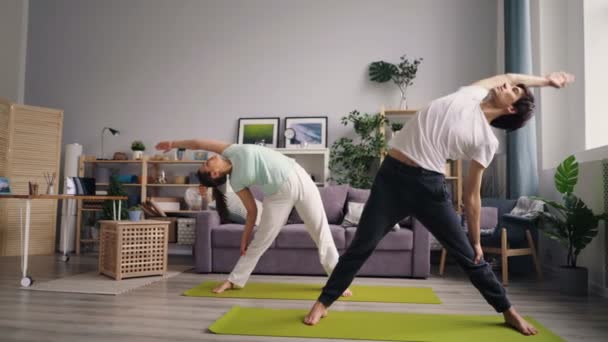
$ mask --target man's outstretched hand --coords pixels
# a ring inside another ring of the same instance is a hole
[[[549,85],[556,88],[562,88],[566,86],[568,84],[574,82],[575,78],[574,75],[565,72],[559,71],[561,72],[554,72],[546,76],[547,80],[549,81]]]

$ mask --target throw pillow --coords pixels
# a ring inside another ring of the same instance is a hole
[[[342,185],[330,185],[330,186],[319,188],[322,202],[329,224],[339,224],[342,222],[344,214],[344,205],[346,201],[346,197],[348,192],[348,186]],[[294,207],[288,219],[288,224],[294,224],[303,223],[303,222]]]
[[[347,207],[347,212],[341,225],[345,227],[357,226],[359,222],[365,203],[348,202]],[[392,231],[396,231],[400,229],[399,222],[392,227]]]
[[[370,194],[370,189],[361,189],[357,188],[349,187],[346,202],[366,203],[368,199]],[[407,216],[399,222],[399,227],[411,227],[412,223],[411,220],[411,216]]]

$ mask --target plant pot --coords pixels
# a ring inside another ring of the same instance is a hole
[[[130,211],[128,212],[129,216],[129,220],[134,221],[140,221],[141,217],[141,215],[142,211],[136,210],[138,211]]]
[[[583,267],[578,267],[574,268],[565,266],[561,266],[558,271],[557,274],[559,290],[562,294],[574,296],[587,296],[588,292],[588,270]]]
[[[139,160],[143,159],[143,151],[133,151],[133,159],[135,160]]]

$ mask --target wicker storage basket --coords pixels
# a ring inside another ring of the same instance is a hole
[[[125,278],[155,275],[162,275],[166,272],[167,262],[168,228],[170,222],[149,220],[137,221],[128,221],[101,221],[99,256],[99,273],[104,274],[118,280]]]
[[[177,244],[182,245],[190,245],[194,244],[195,237],[195,233],[196,219],[194,218],[177,218]]]

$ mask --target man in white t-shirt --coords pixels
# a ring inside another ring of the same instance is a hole
[[[496,311],[503,313],[506,323],[524,335],[534,335],[538,331],[514,310],[506,296],[505,290],[492,271],[490,265],[484,261],[480,240],[480,190],[483,171],[491,162],[499,144],[490,126],[512,131],[522,127],[531,116],[535,100],[528,87],[550,86],[561,88],[574,81],[574,76],[563,72],[554,72],[545,77],[514,74],[498,75],[461,88],[456,92],[433,101],[424,109],[418,112],[390,142],[388,155],[377,174],[368,200],[363,211],[354,239],[340,259],[317,301],[303,321],[307,324],[314,325],[327,314],[327,309],[351,283],[360,268],[392,226],[406,216],[411,215],[417,218],[441,243],[465,271],[473,284]],[[447,159],[456,160],[471,160],[463,198],[467,217],[469,236],[463,231],[447,191],[444,174]]]

